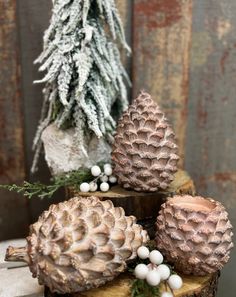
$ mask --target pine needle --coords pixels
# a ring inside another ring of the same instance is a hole
[[[131,296],[134,297],[160,297],[160,291],[159,286],[154,287],[149,285],[145,280],[135,279],[132,284],[131,291]]]
[[[92,176],[90,172],[90,170],[82,170],[78,171],[73,171],[68,174],[67,174],[53,178],[51,184],[47,185],[39,182],[32,183],[25,181],[24,181],[22,185],[15,185],[17,184],[9,185],[0,185],[0,188],[9,190],[10,191],[14,191],[25,196],[29,198],[36,196],[42,199],[45,198],[51,198],[55,192],[64,187],[73,187],[78,190],[81,183],[91,181],[93,177]]]

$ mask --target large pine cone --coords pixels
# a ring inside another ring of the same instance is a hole
[[[99,286],[111,280],[120,273],[124,271],[126,267],[126,262],[135,258],[137,249],[148,240],[147,232],[143,230],[141,226],[137,224],[134,216],[125,216],[124,210],[119,207],[114,207],[111,201],[101,201],[95,197],[83,198],[77,197],[68,201],[50,206],[49,210],[44,212],[37,222],[31,226],[26,248],[15,248],[9,247],[6,256],[6,260],[10,261],[19,260],[27,262],[34,277],[38,278],[40,284],[48,286],[52,292],[65,293],[71,293],[85,290]]]
[[[165,255],[167,261],[174,264],[175,268],[184,274],[203,275],[215,272],[223,268],[224,264],[228,263],[230,251],[233,246],[232,239],[233,234],[231,225],[226,211],[222,204],[212,199],[207,199],[197,196],[196,197],[185,195],[187,196],[174,196],[174,198],[169,198],[166,203],[162,205],[161,209],[157,218],[157,226],[156,241],[158,249]]]
[[[177,163],[179,158],[177,155],[177,146],[175,142],[175,135],[163,113],[160,109],[158,105],[154,102],[149,94],[142,92],[138,97],[123,115],[118,124],[113,147],[112,158],[114,165],[114,174],[117,176],[119,184],[128,189],[133,189],[137,191],[144,191],[153,192],[159,189],[166,189],[170,183],[174,178],[174,174],[177,170]]]

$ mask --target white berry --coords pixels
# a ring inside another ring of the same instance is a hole
[[[112,168],[112,165],[110,163],[106,163],[105,165],[104,163],[103,169],[105,170],[106,167],[108,167]]]
[[[168,292],[163,292],[161,295],[161,297],[174,297],[172,293]]]
[[[106,182],[104,182],[100,184],[100,190],[103,192],[107,192],[109,189],[109,184]]]
[[[168,280],[168,283],[171,289],[176,290],[181,288],[183,284],[182,278],[180,276],[173,274],[175,275],[171,275]]]
[[[92,182],[89,184],[90,188],[90,192],[94,192],[97,191],[98,186],[96,182]]]
[[[107,166],[105,167],[104,168],[104,172],[107,176],[111,176],[112,174],[112,167]]]
[[[148,258],[150,253],[148,248],[144,246],[142,246],[138,248],[137,253],[138,257],[141,259],[146,259]]]
[[[101,174],[101,170],[99,166],[96,165],[92,167],[91,170],[91,174],[95,177],[99,176]]]
[[[90,187],[89,183],[85,182],[81,184],[80,187],[80,191],[83,192],[89,192],[90,188]]]
[[[149,260],[150,258],[151,263],[158,265],[162,263],[163,262],[163,258],[162,254],[158,251],[157,250],[153,250],[153,252],[152,250],[149,256]]]
[[[159,274],[156,270],[152,270],[148,272],[146,276],[146,280],[148,284],[152,286],[156,286],[159,285],[161,278],[160,280],[160,276]]]
[[[148,271],[148,267],[144,264],[138,264],[135,268],[134,273],[136,277],[136,278],[141,279],[145,279],[147,275]]]
[[[111,175],[109,178],[109,182],[113,184],[115,184],[117,182],[117,178],[115,176]]]
[[[107,182],[109,178],[107,177],[109,176],[104,175],[100,177],[100,180],[103,182]]]
[[[169,277],[171,272],[170,271],[169,267],[167,265],[163,264],[159,265],[156,269],[156,271],[160,274],[161,280],[167,280]]]

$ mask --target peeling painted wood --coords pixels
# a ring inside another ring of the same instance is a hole
[[[192,0],[135,0],[134,7],[133,58],[133,81],[134,85],[133,92],[133,96],[136,97],[140,89],[146,89],[162,107],[173,124],[177,135],[182,163],[183,165],[184,155],[187,110],[188,88],[189,49],[191,38],[192,12]]]
[[[236,2],[233,0],[226,1],[218,0],[202,0],[198,1],[194,1],[193,10],[193,25],[191,49],[189,96],[186,150],[186,167],[195,180],[197,186],[198,192],[204,195],[212,197],[222,202],[229,212],[231,221],[236,227],[236,201],[235,197],[236,189],[236,156],[235,152],[236,142],[236,102],[235,98],[236,90]],[[235,290],[228,290],[227,288],[233,288],[234,281],[233,272],[235,268],[236,255],[232,252],[232,257],[230,262],[223,271],[220,283],[219,296],[228,296],[233,297],[235,294]]]
[[[20,89],[20,75],[19,52],[19,46],[17,38],[16,2],[12,0],[1,1],[0,2],[0,11],[5,13],[0,13],[0,183],[17,183],[22,182],[25,176],[24,163],[24,146],[23,133],[22,110],[22,101]],[[0,239],[6,239],[15,236],[23,235],[27,229],[28,217],[26,199],[19,199],[18,195],[14,193],[8,193],[5,191],[1,191],[0,224]]]

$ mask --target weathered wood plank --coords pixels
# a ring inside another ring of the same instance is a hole
[[[19,44],[17,38],[16,2],[13,0],[0,0],[0,88],[0,183],[15,183],[22,182],[25,176],[24,163],[24,147],[23,132],[22,109],[22,101],[20,87]],[[28,216],[26,199],[19,199],[17,194],[1,190],[0,225],[0,240],[9,238],[13,236],[23,235],[27,231]]]
[[[201,194],[213,197],[223,203],[229,212],[232,223],[236,228],[236,201],[235,197],[236,189],[236,156],[235,152],[236,142],[236,102],[235,98],[236,90],[236,21],[235,17],[236,11],[236,2],[233,0],[224,1],[220,0],[200,0],[194,1],[193,10],[193,25],[191,53],[189,108],[186,150],[186,166],[196,182],[197,188]],[[226,296],[231,297],[235,296],[235,287],[234,274],[236,259],[235,251],[233,252],[230,262],[223,271],[219,291],[219,296]]]
[[[179,165],[183,164],[184,154],[186,124],[188,89],[189,49],[191,37],[192,11],[192,0],[134,0],[133,45],[133,95],[135,98],[141,88],[146,89],[161,106],[173,124],[178,138],[181,160]]]
[[[116,0],[116,4],[120,14],[123,24],[127,42],[130,47],[132,47],[132,8],[133,10],[132,0],[125,0],[127,1],[121,0]],[[122,60],[127,71],[129,75],[131,75],[131,71],[132,55],[128,56],[123,52],[122,56]]]

